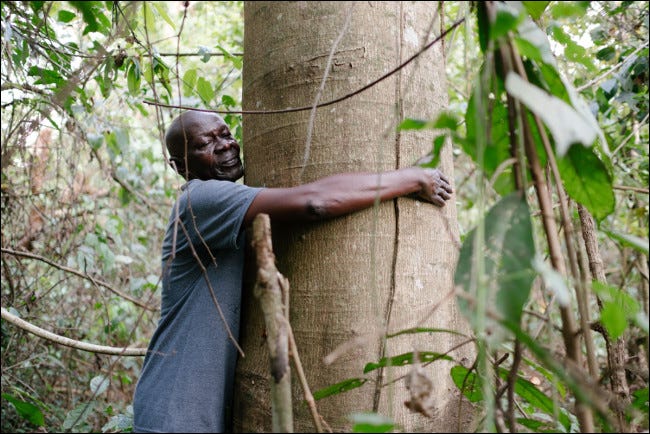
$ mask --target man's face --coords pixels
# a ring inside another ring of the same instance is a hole
[[[240,156],[240,147],[232,135],[228,127],[220,117],[214,114],[203,112],[187,112],[183,116],[181,124],[185,131],[187,139],[187,159],[188,179],[198,178],[204,180],[213,179],[235,181],[242,177],[244,173],[243,165]],[[183,140],[179,140],[180,149],[176,149],[175,156],[184,156]],[[176,157],[175,162],[182,171],[185,167],[185,161]]]

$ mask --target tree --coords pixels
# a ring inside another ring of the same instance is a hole
[[[471,345],[454,346],[465,339],[451,333],[408,334],[386,339],[387,334],[417,327],[463,330],[453,295],[453,273],[459,246],[455,204],[440,209],[405,198],[350,216],[323,223],[272,227],[279,269],[290,281],[290,321],[311,390],[319,389],[353,378],[358,389],[317,401],[318,411],[334,430],[349,430],[351,413],[373,411],[392,418],[403,430],[459,430],[456,420],[459,394],[449,375],[450,361],[441,359],[419,371],[409,357],[429,361],[434,357],[432,350],[459,358],[471,355]],[[398,67],[440,34],[440,13],[437,2],[381,2],[371,4],[351,2],[249,2],[245,4],[243,109],[261,111],[315,105],[347,95]],[[318,109],[261,115],[245,113],[243,135],[248,185],[291,186],[341,171],[382,171],[410,165],[433,148],[431,132],[402,132],[397,128],[406,117],[433,117],[447,104],[443,44],[438,42],[406,66],[358,95]],[[264,326],[256,298],[249,294],[243,309],[242,347],[246,356],[239,361],[235,426],[245,432],[270,430],[268,351],[260,344]],[[299,383],[293,382],[295,425],[298,431],[314,429]],[[405,384],[420,374],[412,383],[431,381],[434,387],[421,403],[413,401]],[[450,146],[445,146],[440,158],[442,171],[453,177]],[[410,366],[399,369],[382,367],[389,358],[402,355]],[[413,408],[432,418],[412,414],[403,402],[411,400]],[[374,361],[379,369],[367,368]]]

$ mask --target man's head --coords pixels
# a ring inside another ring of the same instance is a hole
[[[194,111],[186,111],[173,120],[166,133],[165,140],[170,156],[170,162],[185,179],[199,179],[203,180],[214,179],[235,181],[243,176],[244,172],[243,166],[240,156],[240,147],[222,118],[214,113]]]

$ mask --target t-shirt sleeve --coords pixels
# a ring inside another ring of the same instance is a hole
[[[188,187],[183,205],[183,220],[193,246],[202,246],[204,242],[212,249],[239,248],[242,222],[251,203],[262,188],[255,188],[227,181],[211,180],[191,183]]]

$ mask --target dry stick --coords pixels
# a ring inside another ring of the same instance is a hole
[[[46,263],[61,270],[89,280],[97,286],[102,286],[115,294],[149,311],[156,311],[157,307],[148,305],[142,301],[136,299],[105,282],[94,278],[84,272],[62,265],[42,256],[32,253],[23,251],[19,251],[8,248],[2,247],[1,252],[6,254],[38,260]]]
[[[275,266],[275,256],[272,249],[270,222],[268,214],[258,214],[253,221],[253,239],[252,244],[255,251],[258,270],[254,293],[255,297],[259,299],[264,316],[266,331],[266,341],[269,349],[271,374],[273,378],[271,382],[272,422],[273,432],[293,433],[293,420],[291,390],[291,373],[289,365],[288,330],[287,323],[284,319],[282,303],[282,293],[280,281],[284,279]]]
[[[564,234],[568,258],[574,282],[576,286],[576,296],[580,317],[580,325],[585,343],[589,371],[592,379],[598,378],[598,368],[595,353],[594,343],[591,334],[588,304],[586,292],[585,283],[581,278],[577,261],[577,254],[574,247],[573,240],[574,230],[568,207],[568,199],[565,192],[556,159],[544,126],[536,114],[534,118],[543,143],[551,170],[556,186],[560,207],[560,214],[564,228]]]
[[[610,372],[609,376],[613,393],[625,403],[629,403],[630,399],[630,393],[625,371],[626,356],[625,343],[623,339],[618,339],[614,342],[612,342],[607,332],[603,331],[602,335],[605,341],[607,353],[607,358]],[[592,278],[602,283],[606,283],[606,276],[604,271],[603,262],[599,250],[594,222],[592,217],[588,210],[582,205],[578,203],[578,211],[581,223],[583,238]],[[626,426],[623,406],[618,405],[613,407],[618,419],[620,432]],[[601,301],[597,299],[599,307],[601,307]]]
[[[48,331],[32,324],[11,313],[3,307],[1,309],[1,318],[14,325],[30,333],[53,342],[73,348],[85,351],[110,355],[127,356],[145,356],[147,349],[145,348],[113,347],[93,344],[88,343],[68,338]]]
[[[252,243],[257,259],[258,275],[254,293],[260,300],[264,314],[271,360],[272,373],[275,381],[283,375],[286,367],[286,374],[290,373],[288,366],[288,355],[292,355],[298,375],[318,433],[323,432],[320,422],[321,418],[316,409],[315,402],[308,386],[288,317],[288,303],[289,281],[275,268],[275,256],[272,249],[272,241],[269,214],[257,214],[253,222],[253,238]],[[290,375],[285,375],[288,388],[285,392],[287,396],[280,395],[281,402],[274,401],[274,405],[285,405],[288,396],[288,416],[291,417],[291,400]],[[274,431],[278,433],[278,429],[274,426]],[[279,344],[283,345],[278,352]],[[281,365],[275,361],[282,361]],[[277,415],[274,409],[273,416]],[[277,372],[278,368],[283,372]]]

